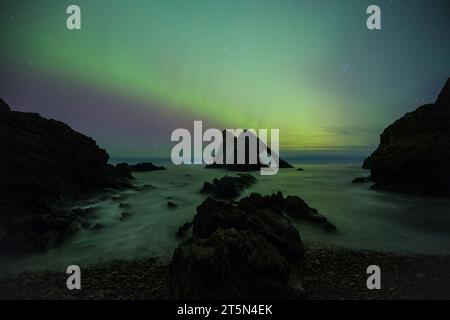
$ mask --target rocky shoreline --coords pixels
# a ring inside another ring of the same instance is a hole
[[[115,166],[109,164],[109,154],[97,145],[93,139],[74,130],[62,122],[42,117],[38,114],[14,111],[6,102],[0,99],[0,172],[0,184],[0,252],[9,254],[43,252],[62,243],[77,232],[93,214],[92,210],[72,209],[80,201],[119,190],[138,188],[133,185],[133,172],[143,172],[161,170],[166,168],[156,166],[151,163],[143,163],[132,165],[122,163]]]
[[[450,256],[401,255],[368,251],[360,251],[341,248],[329,248],[311,243],[305,243],[305,260],[297,267],[301,269],[301,280],[306,293],[305,299],[316,300],[352,300],[367,299],[371,300],[440,299],[450,299]],[[64,271],[27,272],[17,275],[0,278],[0,299],[44,299],[57,300],[61,299],[112,300],[168,300],[167,282],[169,269],[169,265],[152,258],[131,261],[119,260],[86,267],[82,269],[82,290],[69,291],[66,287],[67,276]],[[366,285],[366,267],[373,264],[379,265],[382,271],[382,290],[367,290]]]

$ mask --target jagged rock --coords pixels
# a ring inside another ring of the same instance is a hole
[[[141,163],[133,165],[130,165],[126,163],[121,163],[116,165],[116,168],[125,172],[148,172],[153,171],[166,170],[166,168],[162,166],[156,166],[153,164],[149,162],[144,162],[146,163]]]
[[[371,180],[367,177],[357,177],[351,182],[357,184],[366,183],[370,181]]]
[[[238,138],[234,136],[234,164],[226,164],[227,155],[226,148],[226,136],[227,134],[225,130],[223,132],[223,142],[220,148],[221,152],[216,155],[216,159],[221,159],[223,154],[223,160],[221,165],[219,160],[215,160],[213,164],[205,166],[209,169],[225,168],[232,171],[254,171],[259,170],[263,167],[267,167],[266,165],[262,164],[258,157],[255,164],[250,163],[249,146],[249,138],[246,138],[245,143],[245,160],[243,164],[237,164],[237,154]],[[290,164],[283,160],[284,159],[279,158],[279,168],[293,168]],[[250,135],[256,139],[257,154],[258,156],[260,151],[259,145],[260,139],[254,136],[250,131],[244,130],[244,133]],[[267,148],[268,155],[272,153],[272,149]]]
[[[122,221],[126,219],[132,215],[128,212],[122,212],[121,215],[120,220]]]
[[[192,228],[192,224],[193,223],[189,222],[184,224],[178,229],[177,235],[180,236],[184,235],[188,230]]]
[[[100,223],[97,223],[91,228],[96,231],[100,230],[104,228],[104,225]]]
[[[323,227],[328,231],[335,231],[337,230],[336,226],[329,222],[327,218],[319,214],[317,210],[308,206],[305,201],[300,198],[296,196],[288,196],[284,202],[284,211],[293,219],[300,219],[308,221]]]
[[[138,186],[133,186],[133,188],[135,191],[142,192],[148,191],[152,190],[156,188],[155,186],[148,184],[144,184],[146,185]]]
[[[58,244],[72,234],[80,225],[79,216],[71,210],[64,209],[75,200],[90,196],[107,188],[121,188],[130,186],[127,176],[107,163],[109,157],[105,150],[99,148],[93,140],[73,130],[62,122],[46,119],[37,114],[11,111],[5,103],[1,100],[0,133],[0,227],[0,251],[31,251],[42,250]]]
[[[255,206],[259,209],[271,208],[271,209],[286,213],[291,219],[296,219],[306,221],[319,226],[328,231],[334,231],[338,229],[315,209],[308,206],[306,202],[297,196],[289,196],[285,198],[280,190],[278,193],[267,196],[263,196],[254,192],[248,197],[244,198],[239,201],[239,205]]]
[[[82,222],[81,225],[82,228],[85,229],[91,229],[92,227],[92,223],[88,222]]]
[[[205,182],[201,190],[202,193],[208,193],[220,199],[228,199],[236,197],[240,195],[244,188],[249,186],[257,182],[256,178],[249,174],[239,174],[235,177],[225,176],[220,179],[214,179],[212,183]]]
[[[184,242],[176,249],[170,266],[169,287],[172,298],[177,299],[297,299],[303,297],[304,292],[300,284],[298,272],[298,266],[303,257],[303,248],[299,234],[292,224],[282,212],[269,208],[262,209],[248,203],[236,205],[207,198],[197,209],[197,214],[194,218],[192,232],[193,236]]]
[[[174,203],[170,201],[167,203],[167,207],[171,209],[177,208],[178,207],[177,204]]]
[[[119,206],[119,208],[124,209],[130,209],[131,207],[131,205],[127,203],[120,203]]]
[[[408,113],[385,129],[380,138],[380,144],[376,151],[364,162],[363,168],[370,169],[371,173],[370,179],[375,183],[374,188],[378,189],[416,194],[450,196],[450,106],[449,102],[450,90],[450,78],[445,85],[435,104],[424,105],[412,112]]]
[[[11,110],[9,106],[4,100],[0,98],[0,113],[5,112],[10,112]]]

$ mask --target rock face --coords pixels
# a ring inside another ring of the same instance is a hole
[[[79,223],[80,215],[70,210],[62,210],[67,203],[107,188],[117,188],[129,186],[127,176],[112,166],[108,165],[108,154],[97,146],[94,140],[75,131],[63,123],[43,118],[37,114],[12,111],[2,100],[0,105],[0,177],[0,250],[16,251],[28,251],[41,250],[58,243],[71,234]]]
[[[352,182],[352,183],[357,184],[361,184],[369,182],[371,180],[367,177],[356,177]]]
[[[408,113],[384,130],[381,136],[379,148],[365,161],[363,167],[371,170],[371,180],[375,183],[374,188],[392,191],[416,194],[450,196],[450,78],[446,83],[436,102],[437,103],[422,106],[412,112]]]
[[[234,137],[233,141],[234,145],[234,164],[226,164],[227,155],[226,148],[227,150],[226,137],[226,132],[224,129],[223,134],[223,141],[222,145],[220,149],[222,151],[215,158],[223,158],[223,164],[218,163],[221,161],[217,161],[213,164],[205,166],[210,169],[225,168],[232,171],[255,171],[267,166],[260,162],[259,158],[257,159],[257,163],[254,164],[250,163],[249,147],[250,143],[250,139],[246,137],[245,144],[245,162],[242,164],[237,164],[237,154],[238,138]],[[294,167],[279,157],[279,168],[292,168]],[[259,138],[254,135],[246,130],[244,132],[256,140],[257,150],[257,154],[259,154],[259,142],[260,142]],[[273,151],[269,148],[267,148],[267,151],[270,155]]]
[[[121,163],[116,165],[117,168],[125,172],[148,172],[153,171],[166,170],[166,168],[161,166],[156,166],[153,164],[149,162],[145,162],[143,163],[136,164],[134,165],[130,165],[126,163]]]
[[[299,234],[290,221],[280,211],[269,208],[261,209],[250,201],[236,205],[207,198],[197,209],[197,214],[194,219],[192,237],[183,243],[176,249],[170,266],[169,285],[172,299],[295,299],[302,298],[304,293],[298,275],[298,264],[302,261],[303,249]]]
[[[208,193],[220,199],[229,199],[234,198],[240,195],[244,188],[249,186],[257,182],[256,178],[249,174],[238,174],[238,176],[236,177],[225,176],[220,179],[214,179],[212,183],[205,182],[201,190],[202,193]]]

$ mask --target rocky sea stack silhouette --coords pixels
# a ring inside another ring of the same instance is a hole
[[[12,110],[4,101],[0,100],[0,250],[17,252],[42,250],[59,243],[75,231],[84,215],[90,213],[82,209],[73,210],[67,209],[69,204],[76,200],[89,196],[106,188],[121,188],[130,186],[131,173],[117,169],[107,163],[109,156],[106,151],[98,147],[94,140],[73,130],[62,122],[46,119],[35,113],[17,112]]]
[[[370,157],[365,160],[363,167],[371,170],[370,179],[375,183],[374,188],[384,190],[424,195],[450,196],[450,79],[447,79],[446,83],[435,103],[421,106],[414,111],[406,114],[401,118],[385,129],[381,136],[379,147]]]
[[[222,132],[223,136],[223,142],[220,149],[222,151],[216,155],[216,158],[223,158],[222,164],[218,163],[221,161],[216,161],[212,164],[205,167],[211,169],[223,168],[227,169],[231,171],[255,171],[267,166],[262,163],[259,158],[258,158],[256,163],[250,163],[250,156],[249,152],[250,148],[249,137],[245,138],[245,163],[241,164],[238,164],[237,150],[238,148],[238,138],[234,136],[234,164],[229,164],[225,163],[227,158],[227,153],[226,151],[227,147],[226,140],[227,134],[225,130]],[[244,130],[244,132],[256,140],[257,152],[258,156],[260,151],[259,145],[260,139],[256,137],[248,130]],[[293,168],[293,166],[288,163],[284,159],[279,158],[279,168]],[[269,155],[272,154],[272,150],[267,146],[267,151]]]

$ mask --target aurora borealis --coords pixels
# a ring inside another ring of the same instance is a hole
[[[91,136],[113,156],[169,156],[170,131],[180,127],[191,128],[193,120],[203,120],[206,124],[220,128],[280,128],[281,148],[288,151],[357,150],[368,154],[378,140],[379,133],[401,115],[422,104],[433,101],[450,72],[450,18],[450,5],[449,1],[373,1],[227,0],[168,0],[164,1],[134,0],[79,0],[69,1],[47,0],[19,1],[5,0],[0,15],[1,37],[0,94],[14,109],[34,112],[66,122],[75,129]],[[66,9],[69,4],[78,4],[82,11],[82,30],[70,31],[65,28]],[[366,28],[366,9],[369,4],[378,4],[382,11],[382,31],[371,31]]]

